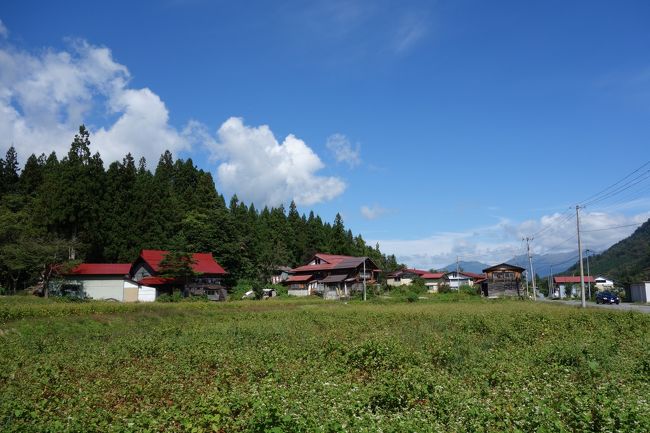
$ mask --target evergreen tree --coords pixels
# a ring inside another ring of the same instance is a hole
[[[6,152],[5,160],[0,160],[0,196],[3,194],[16,192],[19,180],[19,166],[17,154],[13,145]]]

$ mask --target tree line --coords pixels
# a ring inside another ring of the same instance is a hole
[[[149,170],[145,157],[136,162],[129,152],[121,161],[112,162],[106,169],[99,153],[90,154],[90,132],[82,124],[67,154],[60,159],[55,153],[29,156],[21,170],[15,148],[11,146],[0,163],[0,287],[13,291],[31,286],[42,280],[58,264],[71,260],[91,262],[132,262],[141,249],[162,249],[176,251],[209,252],[229,271],[230,285],[241,279],[265,281],[276,266],[298,266],[317,252],[371,257],[384,270],[394,270],[398,266],[395,256],[382,254],[378,246],[368,246],[362,237],[345,228],[339,213],[331,224],[312,212],[300,215],[293,200],[287,210],[283,205],[258,209],[252,203],[248,205],[233,195],[228,202],[217,190],[211,174],[196,167],[191,159],[174,159],[169,150],[162,154],[154,170]]]

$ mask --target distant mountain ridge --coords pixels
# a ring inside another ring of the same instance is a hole
[[[592,275],[602,275],[624,285],[645,281],[650,281],[650,219],[638,228],[628,237],[615,244],[605,251],[600,254],[590,257],[590,269]],[[578,265],[576,264],[567,269],[567,273],[577,272]]]
[[[459,261],[459,267],[464,271],[474,273],[482,273],[483,269],[487,268],[491,265],[476,261]],[[456,263],[452,263],[441,269],[448,272],[456,271],[457,267]]]
[[[578,262],[578,250],[559,253],[551,253],[538,255],[532,254],[533,269],[536,275],[543,278],[549,276],[551,272],[555,275],[565,273],[566,268]],[[507,261],[508,263],[529,269],[529,263],[527,255],[523,254],[514,257]]]

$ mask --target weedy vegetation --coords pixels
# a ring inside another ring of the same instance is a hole
[[[420,299],[417,303],[386,301],[378,297],[369,302],[327,302],[317,299],[279,299],[222,303],[196,302],[129,304],[97,302],[67,303],[16,297],[0,299],[0,432],[151,432],[174,431],[207,432],[496,432],[650,431],[650,316],[637,313],[578,309],[530,302],[470,300],[443,302],[446,298]]]

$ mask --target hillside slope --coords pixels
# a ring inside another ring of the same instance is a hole
[[[602,275],[612,279],[618,283],[625,284],[650,280],[650,218],[630,236],[620,241],[602,253],[594,256],[589,257],[591,274],[595,276]],[[567,271],[570,274],[576,271],[578,265],[576,264]]]

